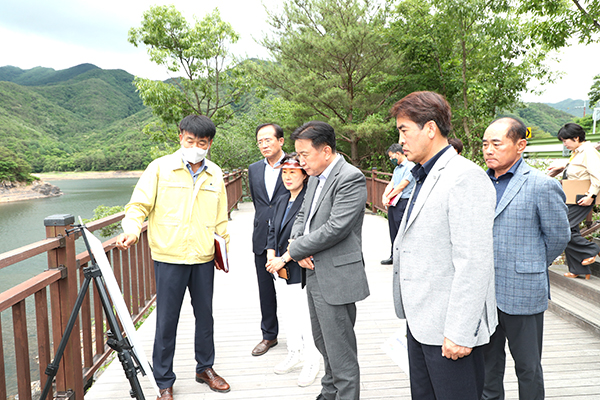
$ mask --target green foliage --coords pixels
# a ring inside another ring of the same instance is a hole
[[[32,182],[35,178],[30,175],[31,167],[27,162],[5,147],[0,146],[0,182],[4,181],[19,182]]]
[[[26,82],[43,82],[46,86],[23,86],[9,82],[0,82],[0,146],[4,146],[30,164],[32,172],[83,170],[143,170],[151,160],[150,151],[152,142],[141,130],[152,118],[150,111],[144,108],[132,84],[133,76],[121,70],[102,70],[94,66],[82,68],[75,67],[64,71],[37,68],[25,71],[11,67],[0,68],[0,77],[8,75],[7,68],[14,80],[27,78]]]
[[[233,117],[232,104],[240,99],[249,89],[250,80],[241,66],[230,65],[226,64],[231,57],[228,46],[236,42],[239,37],[230,24],[222,21],[217,9],[207,15],[200,21],[196,20],[194,25],[190,25],[179,11],[172,6],[154,6],[144,13],[141,26],[129,30],[129,42],[136,46],[144,44],[152,61],[166,68],[169,72],[183,75],[164,82],[159,82],[137,77],[134,82],[142,100],[165,125],[176,127],[183,117],[190,114],[206,115],[218,126]],[[160,128],[162,125],[154,125],[152,129]]]
[[[594,77],[593,83],[591,87],[589,93],[588,91],[590,109],[594,110],[593,109],[595,105],[596,106],[600,107],[600,74]]]
[[[100,205],[94,209],[92,218],[83,220],[84,224],[98,220],[112,215],[120,212],[124,211],[124,206],[115,206],[111,207],[103,205]],[[110,225],[103,228],[99,231],[102,237],[106,238],[114,236],[120,232],[121,228],[121,221]]]
[[[536,38],[546,43],[555,49],[565,47],[569,38],[578,38],[581,43],[589,43],[597,40],[600,33],[600,3],[596,0],[521,0],[517,3],[520,5],[519,12],[526,13],[531,22],[530,27],[531,34]]]
[[[399,53],[403,54],[402,64],[407,66],[404,74],[397,74],[407,90],[432,90],[444,95],[452,106],[454,133],[466,145],[462,155],[481,161],[481,138],[485,129],[500,109],[510,109],[518,106],[520,93],[527,91],[527,83],[533,78],[543,78],[547,82],[553,80],[543,63],[547,51],[544,47],[530,40],[528,22],[515,12],[508,1],[466,0],[404,0],[399,3],[396,18],[389,31],[389,38]]]
[[[400,88],[392,75],[398,58],[383,33],[389,21],[388,3],[381,4],[368,0],[289,0],[284,3],[281,14],[269,12],[269,23],[274,31],[274,37],[264,37],[262,44],[270,51],[276,62],[253,65],[253,73],[294,106],[293,115],[305,122],[310,119],[324,120],[334,127],[338,136],[340,151],[347,154],[352,163],[356,165],[373,153],[369,143],[382,137],[391,128],[386,118],[388,101]]]
[[[573,122],[574,116],[545,104],[539,103],[528,103],[524,107],[515,109],[513,112],[500,112],[497,117],[510,116],[514,116],[522,120],[526,126],[532,127],[532,138],[538,138],[556,136],[560,128],[566,123]]]

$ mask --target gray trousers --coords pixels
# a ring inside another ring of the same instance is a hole
[[[600,247],[594,243],[581,236],[580,232],[579,225],[587,216],[593,207],[593,205],[587,206],[581,206],[571,203],[568,207],[568,218],[571,230],[571,238],[565,250],[566,260],[571,273],[579,275],[591,274],[590,266],[584,266],[580,263],[585,259],[596,256],[600,251]]]
[[[322,385],[321,393],[326,400],[358,400],[360,396],[360,375],[357,354],[357,344],[354,329],[356,317],[356,308],[355,303],[340,305],[330,305],[324,300],[314,271],[307,270],[307,295],[313,335],[316,347],[323,356],[325,373],[321,381]]]
[[[505,349],[506,339],[515,364],[515,370],[518,380],[519,400],[543,400],[545,395],[543,372],[541,364],[543,333],[543,312],[535,315],[510,315],[498,310],[498,325],[488,344],[483,347],[485,370],[485,380],[482,400],[504,400],[505,396],[503,384],[506,358]]]

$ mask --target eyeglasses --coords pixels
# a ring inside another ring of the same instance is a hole
[[[259,147],[263,145],[263,144],[268,146],[269,145],[275,141],[271,138],[266,138],[257,141],[257,144]]]

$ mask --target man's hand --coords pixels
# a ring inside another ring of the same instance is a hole
[[[447,338],[444,338],[442,349],[442,356],[453,360],[457,360],[458,358],[462,358],[469,355],[473,348],[464,347],[456,344]]]
[[[120,250],[126,250],[132,245],[136,243],[137,239],[136,235],[123,233],[124,234],[120,234],[115,243],[116,247]]]
[[[311,259],[311,257],[308,257],[299,261],[298,262],[298,263],[300,267],[312,270],[314,270],[314,265]]]

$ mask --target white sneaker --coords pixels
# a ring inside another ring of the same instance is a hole
[[[320,370],[320,360],[318,359],[310,363],[306,363],[302,369],[298,378],[298,386],[305,387],[311,385],[315,380]]]
[[[288,351],[287,357],[281,362],[274,367],[274,374],[285,374],[303,365],[303,360],[301,356],[301,351]]]

